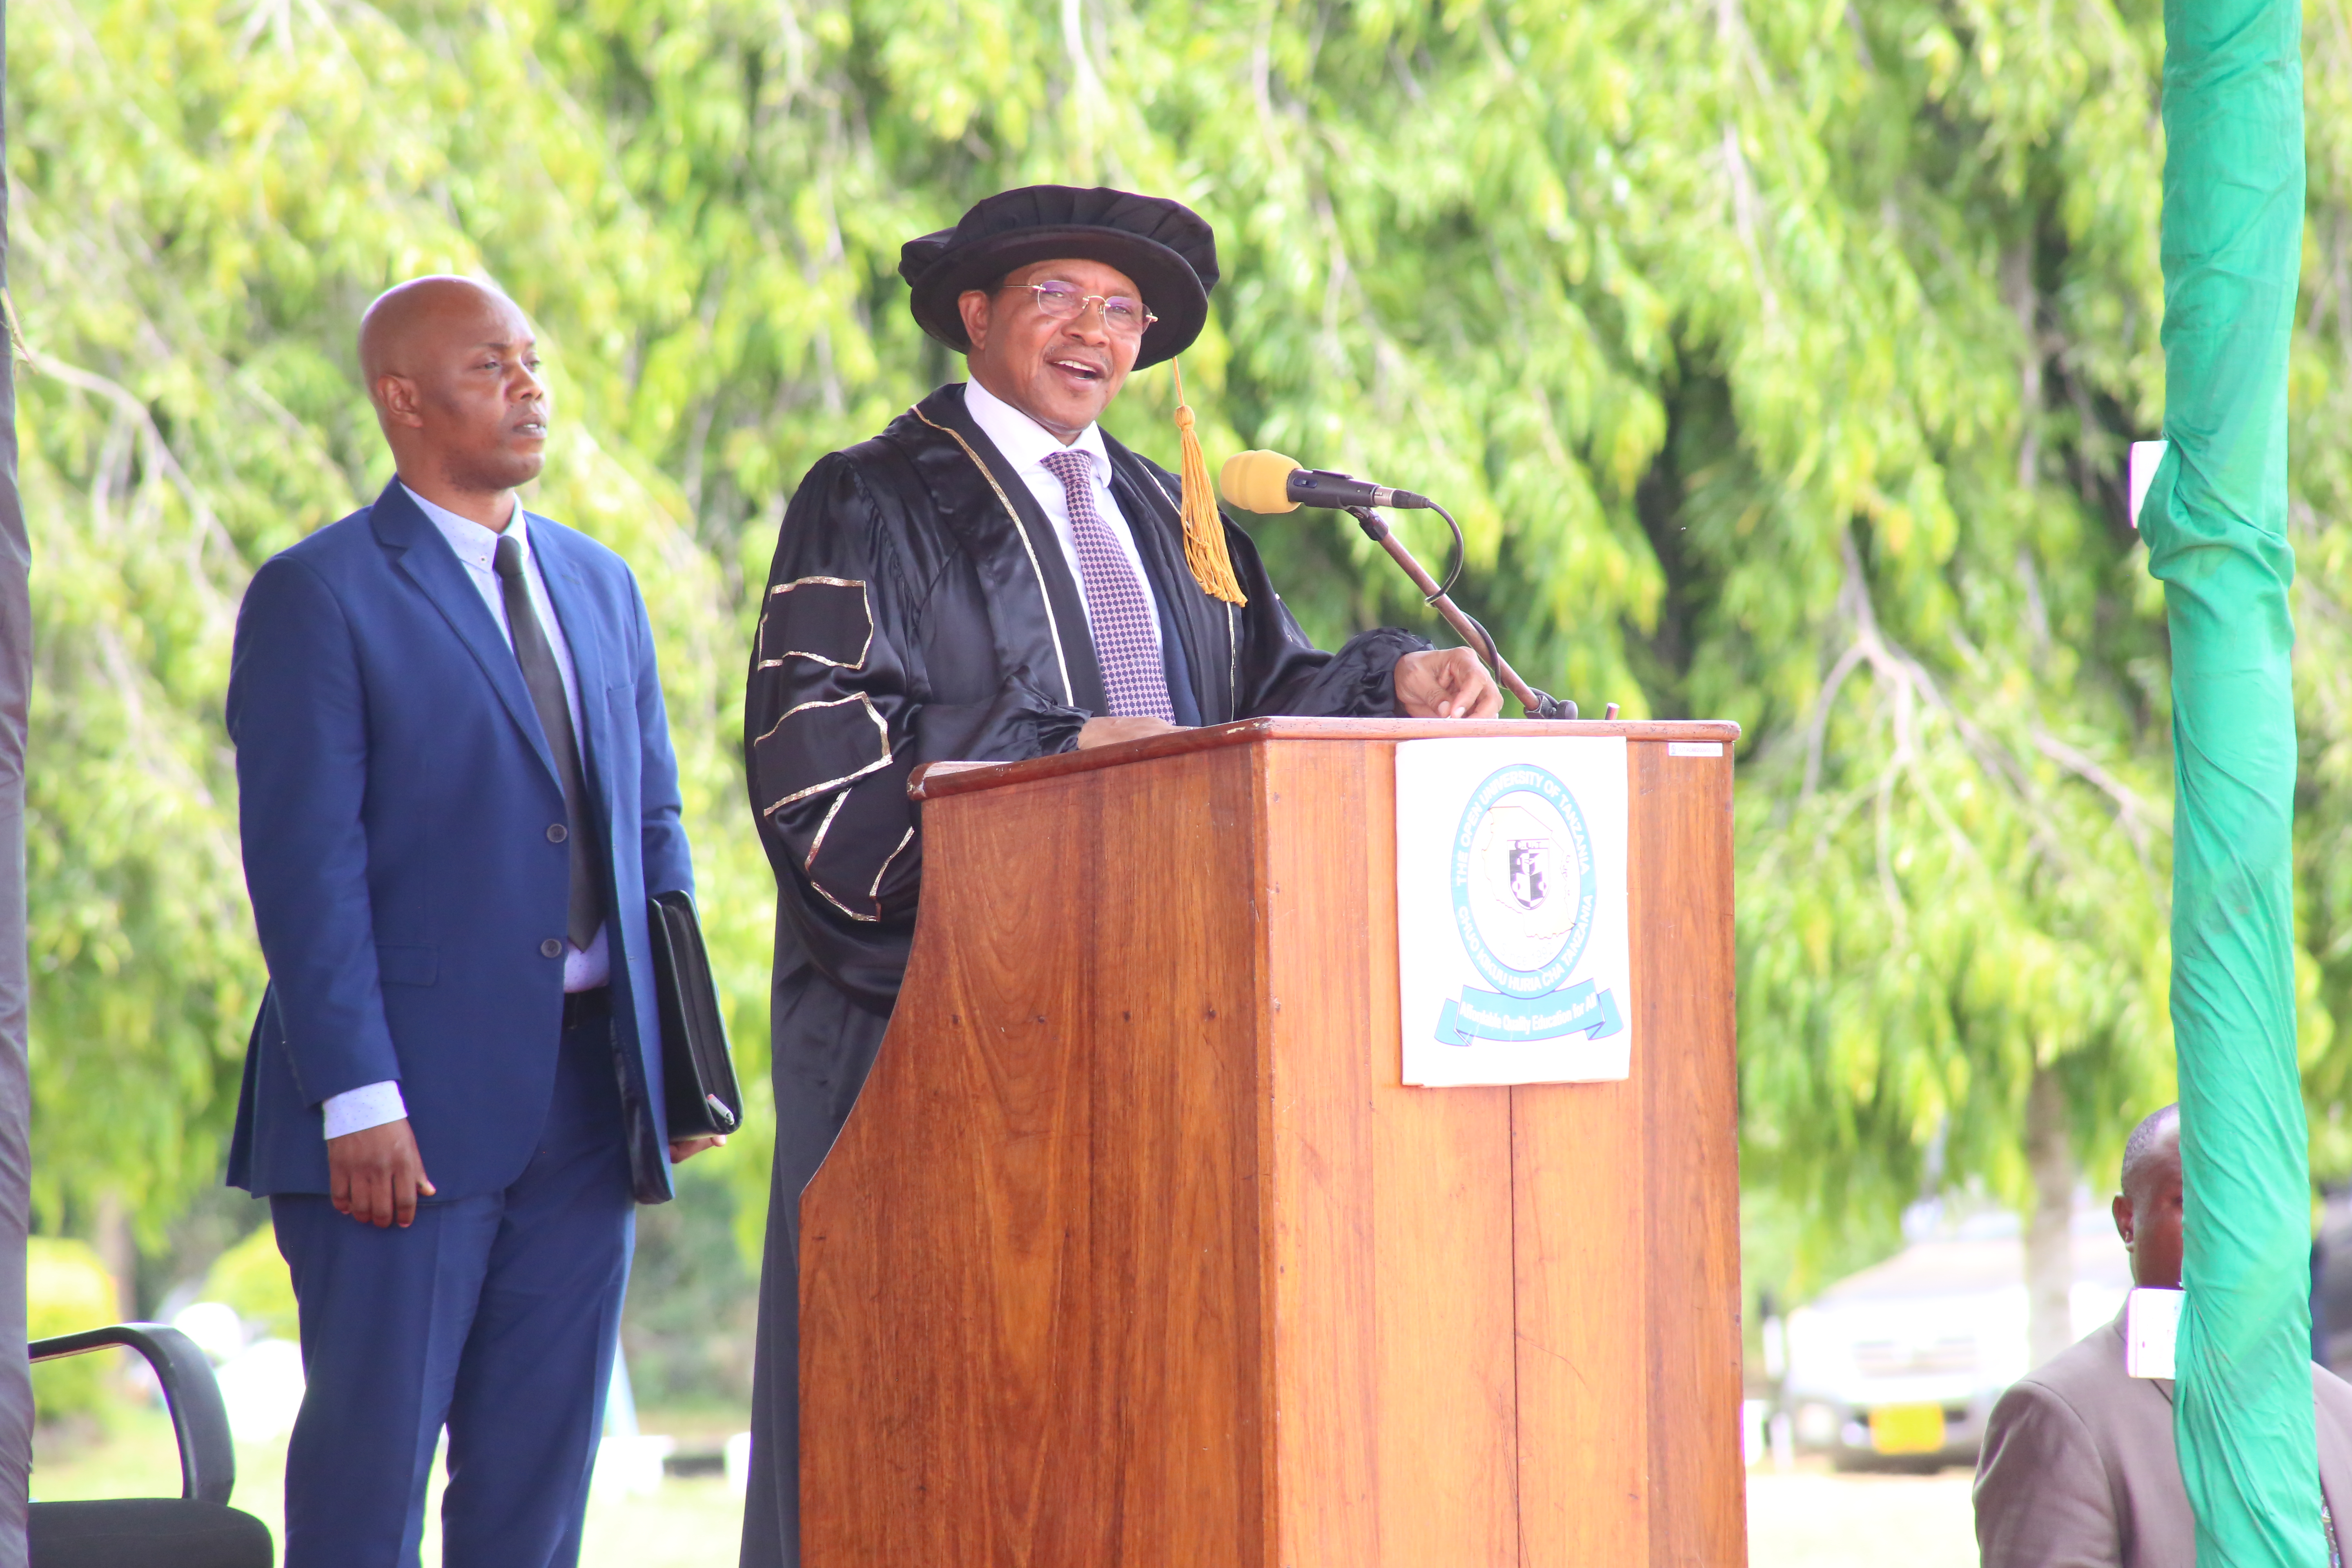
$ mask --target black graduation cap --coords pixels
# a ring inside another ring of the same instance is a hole
[[[1115,268],[1135,281],[1146,308],[1159,318],[1143,336],[1135,365],[1138,370],[1172,358],[1193,342],[1205,323],[1208,294],[1219,279],[1213,232],[1207,221],[1176,201],[1109,189],[1043,184],[1005,191],[975,204],[954,227],[908,241],[902,247],[899,273],[911,288],[911,313],[929,334],[961,353],[970,349],[957,302],[962,291],[991,287],[1011,272],[1036,261],[1064,258],[1091,259]]]

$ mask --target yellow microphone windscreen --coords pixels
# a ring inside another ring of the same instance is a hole
[[[1250,450],[1234,454],[1223,464],[1219,476],[1219,490],[1225,502],[1250,512],[1265,514],[1282,513],[1296,510],[1298,503],[1289,499],[1286,489],[1288,475],[1301,467],[1297,461],[1278,453],[1265,450]]]

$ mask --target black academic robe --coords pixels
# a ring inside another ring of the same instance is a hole
[[[1013,761],[1071,750],[1086,720],[1109,711],[1077,584],[1050,522],[1020,477],[969,416],[961,384],[942,387],[870,440],[822,458],[802,481],[782,522],[753,647],[745,709],[750,801],[780,888],[772,1017],[776,1148],[755,1373],[752,1468],[742,1551],[743,1568],[797,1568],[797,1205],[800,1194],[839,1131],[871,1065],[906,967],[924,859],[919,810],[906,792],[912,768],[945,760]],[[1276,595],[1250,539],[1226,520],[1223,534],[1246,605],[1227,605],[1203,593],[1186,566],[1176,477],[1107,437],[1114,496],[1133,533],[1160,616],[1171,706],[1179,724],[1213,724],[1269,714],[1374,717],[1393,713],[1393,664],[1428,643],[1399,629],[1364,632],[1335,653],[1313,648]]]

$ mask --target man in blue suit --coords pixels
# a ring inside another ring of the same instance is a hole
[[[449,1436],[443,1560],[453,1568],[565,1568],[575,1563],[639,1203],[671,1196],[669,1165],[705,1143],[667,1144],[646,898],[692,885],[649,621],[630,569],[607,548],[520,507],[514,489],[541,471],[550,409],[530,326],[511,300],[470,279],[427,277],[377,300],[361,327],[361,365],[398,471],[376,501],[269,560],[248,586],[237,624],[226,718],[236,748],[244,863],[270,984],[248,1050],[228,1181],[267,1197],[298,1298],[308,1389],[288,1457],[286,1568],[391,1568],[416,1564],[430,1463],[445,1423]]]

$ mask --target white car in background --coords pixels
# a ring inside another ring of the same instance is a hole
[[[1840,1281],[1787,1317],[1779,1346],[1768,1330],[1767,1362],[1783,1362],[1778,1404],[1798,1448],[1828,1454],[1840,1468],[1974,1464],[1991,1405],[2004,1387],[2030,1370],[2022,1241],[2017,1215],[2006,1210],[1976,1214],[1917,1239],[1892,1258]],[[2078,1338],[2116,1316],[2130,1286],[2127,1258],[2106,1208],[2079,1199],[2071,1227],[2074,1278],[2071,1297],[2072,1338]]]

